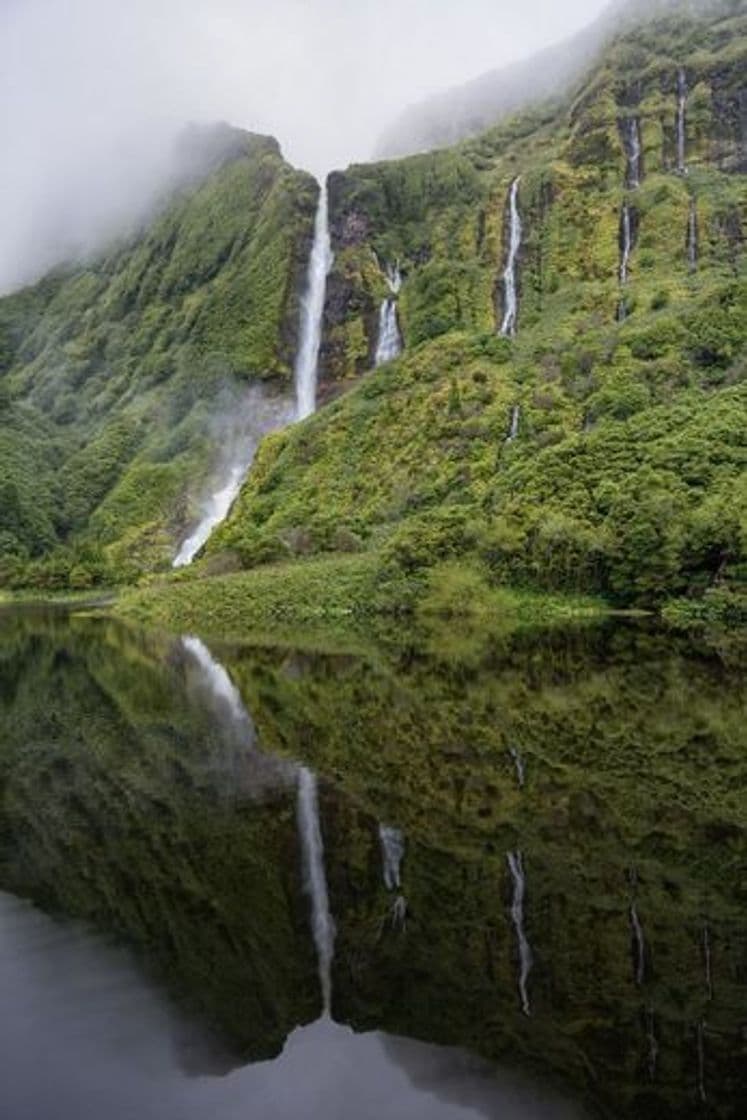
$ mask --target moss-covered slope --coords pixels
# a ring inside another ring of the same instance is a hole
[[[387,563],[412,572],[449,556],[475,555],[492,576],[551,588],[599,590],[624,602],[649,602],[663,595],[700,593],[715,584],[742,585],[747,557],[745,342],[747,338],[747,267],[744,246],[747,199],[744,99],[747,94],[747,15],[730,5],[704,19],[671,17],[619,38],[562,113],[523,116],[453,150],[352,169],[330,176],[331,224],[336,255],[325,311],[322,375],[329,388],[371,368],[380,300],[387,294],[384,266],[398,262],[405,276],[398,307],[406,352],[307,423],[268,440],[231,519],[211,547],[236,553],[244,565],[312,552],[363,548],[382,552]],[[508,241],[507,196],[517,175],[523,235],[518,264],[519,312],[516,338],[499,339]],[[626,285],[620,285],[622,215],[628,206],[632,243]],[[685,170],[678,167],[678,92],[684,79],[687,91],[684,121]],[[632,186],[628,156],[633,128],[641,141],[640,186]]]
[[[318,190],[312,178],[289,167],[274,140],[222,127],[191,133],[186,142],[190,179],[164,201],[146,229],[91,262],[57,271],[35,286],[0,300],[0,480],[0,579],[58,583],[114,578],[165,562],[190,516],[190,487],[212,467],[216,450],[216,418],[245,409],[248,381],[270,382],[269,395],[282,391],[289,380],[296,340],[297,308]],[[55,559],[36,569],[27,563],[56,549]]]

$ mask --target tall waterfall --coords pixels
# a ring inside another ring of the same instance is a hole
[[[525,783],[526,773],[524,760],[518,748],[510,745],[509,752],[515,767],[519,787],[523,788]]]
[[[405,848],[404,837],[403,833],[397,828],[381,824],[379,828],[379,834],[382,852],[383,878],[387,890],[399,889],[401,882],[400,871]]]
[[[513,337],[516,332],[518,305],[517,288],[517,258],[521,244],[522,232],[522,225],[518,205],[518,191],[521,177],[517,177],[511,185],[509,199],[509,212],[510,226],[508,260],[503,274],[504,288],[504,314],[500,330],[500,334],[506,337]]]
[[[694,271],[697,269],[698,257],[698,232],[697,209],[696,200],[691,198],[689,208],[687,234],[687,255],[690,271]]]
[[[306,289],[301,301],[300,330],[299,344],[295,365],[295,380],[297,411],[297,419],[302,419],[314,413],[316,406],[317,372],[320,347],[327,277],[333,261],[328,219],[328,195],[326,180],[321,183],[318,205],[315,219],[313,244],[308,267]]]
[[[628,120],[624,133],[627,158],[627,167],[626,184],[629,189],[637,189],[640,185],[642,174],[642,150],[639,121],[635,116]]]
[[[687,81],[685,71],[681,67],[678,72],[677,85],[677,106],[676,123],[677,145],[677,170],[679,174],[686,174],[686,125]]]
[[[533,963],[532,951],[524,930],[524,901],[526,886],[522,854],[519,850],[507,853],[507,861],[513,882],[513,896],[511,908],[511,915],[516,937],[520,963],[518,986],[522,1010],[525,1015],[530,1015],[530,1004],[527,986],[528,977]]]
[[[335,928],[330,909],[324,863],[324,853],[319,814],[316,777],[305,767],[301,767],[298,774],[297,819],[303,859],[304,888],[310,899],[312,930],[317,953],[324,1016],[329,1016],[331,1007],[331,967],[334,949]]]

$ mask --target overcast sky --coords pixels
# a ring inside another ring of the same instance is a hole
[[[407,104],[564,38],[591,21],[607,5],[605,0],[245,0],[0,0],[0,291],[32,276],[78,243],[94,241],[140,206],[162,173],[165,137],[186,121],[219,119],[277,136],[289,160],[316,173],[370,156],[379,135]]]

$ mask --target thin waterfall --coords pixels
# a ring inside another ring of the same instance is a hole
[[[687,255],[690,272],[696,271],[698,262],[698,230],[697,209],[696,200],[691,198],[689,208],[687,234]]]
[[[331,967],[334,950],[335,928],[330,909],[324,863],[324,853],[319,814],[316,776],[307,768],[301,767],[298,775],[297,820],[303,860],[304,888],[310,899],[312,931],[317,954],[324,1016],[329,1016],[331,1007]]]
[[[512,408],[511,413],[508,433],[505,442],[510,443],[516,440],[519,432],[520,416],[520,406],[515,404]]]
[[[512,183],[509,196],[509,216],[510,226],[508,260],[503,274],[504,290],[504,315],[499,333],[505,337],[513,337],[516,333],[518,307],[517,284],[517,260],[522,238],[522,224],[518,206],[518,191],[521,177],[517,177]]]
[[[405,849],[404,834],[397,828],[381,824],[379,828],[379,834],[382,853],[383,879],[387,890],[399,889],[401,882],[401,865]]]
[[[619,234],[620,248],[619,283],[622,290],[627,285],[629,277],[629,265],[632,248],[632,228],[631,211],[627,202],[622,208],[620,222],[620,230]],[[618,306],[618,320],[623,321],[627,316],[627,307],[624,294],[621,294]]]
[[[393,297],[387,297],[381,304],[379,316],[378,341],[375,357],[375,366],[378,367],[397,358],[402,353],[402,341],[398,323],[397,308],[397,302]]]
[[[314,228],[314,237],[308,268],[305,292],[301,301],[299,346],[295,362],[296,414],[299,421],[312,414],[316,407],[317,375],[327,278],[333,262],[328,217],[328,196],[326,180],[321,183]]]
[[[513,895],[511,909],[511,915],[516,937],[520,963],[518,986],[522,1011],[525,1015],[530,1016],[530,1005],[527,984],[533,961],[532,951],[524,930],[524,902],[526,887],[522,853],[519,850],[507,853],[507,861],[513,882]]]
[[[520,788],[524,788],[526,774],[525,769],[525,764],[520,752],[516,747],[510,745],[509,750],[510,757],[514,763],[518,784]]]
[[[627,160],[626,184],[629,189],[638,189],[642,178],[642,148],[640,132],[640,124],[638,118],[632,116],[626,123],[623,130]]]
[[[643,984],[645,977],[645,939],[642,925],[637,910],[635,902],[633,902],[629,909],[629,916],[634,939],[634,970],[635,982],[639,987]]]
[[[677,172],[683,175],[687,173],[686,162],[686,110],[688,89],[686,75],[684,69],[680,68],[678,72],[677,83],[677,106],[676,123],[677,145]]]
[[[705,978],[705,983],[707,998],[709,1002],[713,1000],[712,963],[711,952],[711,944],[709,926],[705,924],[703,930],[703,951]]]

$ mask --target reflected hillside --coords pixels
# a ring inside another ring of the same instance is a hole
[[[301,885],[292,762],[302,762],[317,772],[325,865],[336,935],[332,974],[332,1016],[340,1023],[422,1041],[460,1046],[487,1060],[541,1075],[587,1101],[593,1114],[620,1117],[737,1117],[747,1086],[744,1018],[747,1001],[745,746],[745,676],[710,652],[647,629],[613,626],[530,636],[484,638],[459,654],[390,647],[365,655],[298,652],[290,645],[211,648],[224,677],[210,677],[191,643],[148,635],[99,619],[7,612],[0,626],[0,887],[32,899],[45,910],[75,916],[133,946],[158,980],[216,1031],[237,1061],[276,1055],[294,1027],[318,1017],[320,997],[308,909]]]

